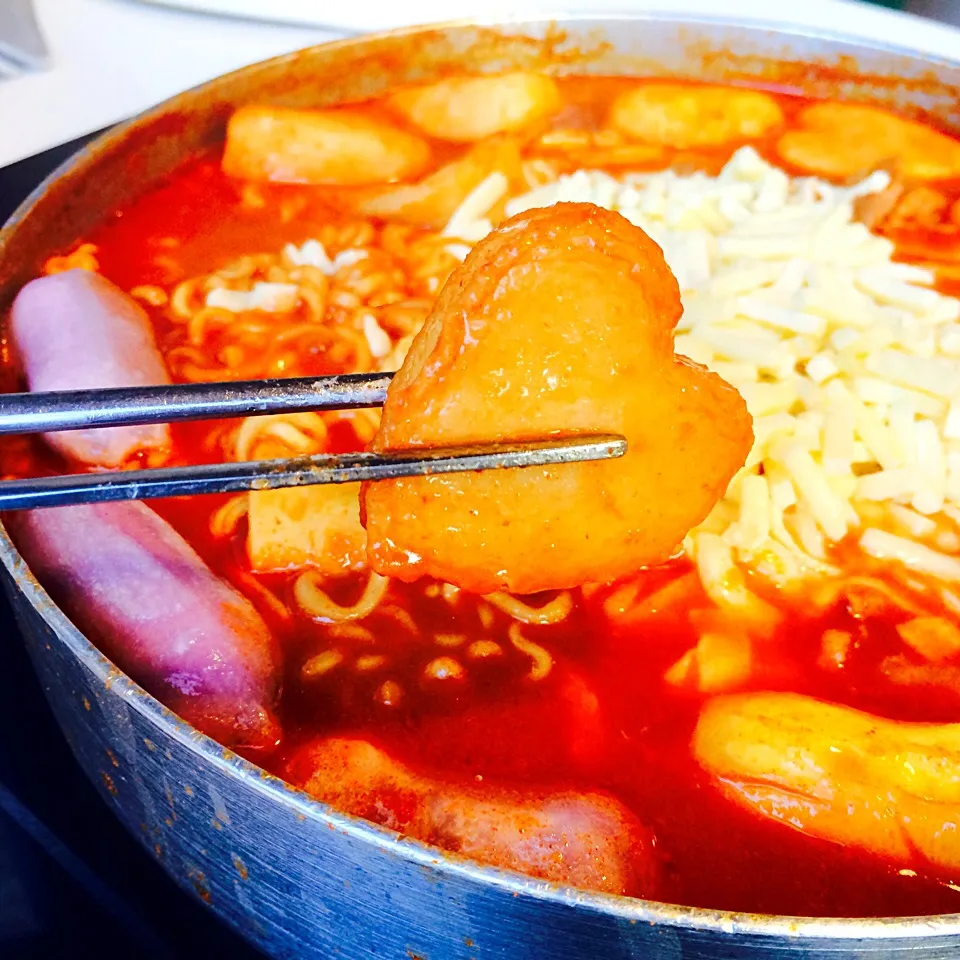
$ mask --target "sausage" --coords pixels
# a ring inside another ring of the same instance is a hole
[[[119,288],[98,274],[78,269],[36,279],[25,286],[14,301],[11,317],[11,337],[24,369],[31,392],[143,386],[170,383],[170,377],[155,341],[150,322],[142,308]],[[170,447],[170,430],[166,424],[91,429],[45,434],[46,441],[62,454],[90,465],[113,467],[142,452],[164,455]]]
[[[659,870],[650,836],[636,818],[618,801],[600,794],[515,792],[501,789],[471,790],[415,774],[368,741],[336,738],[316,740],[300,748],[289,761],[286,778],[318,799],[346,813],[372,820],[399,832],[493,866],[525,873],[548,881],[611,893],[650,897],[656,894]]]
[[[280,659],[276,641],[251,603],[214,574],[188,544],[166,521],[140,502],[132,501],[43,509],[15,515],[10,523],[15,540],[37,577],[78,626],[89,632],[119,667],[186,720],[227,746],[262,751],[276,746],[280,728],[273,712],[279,685]]]

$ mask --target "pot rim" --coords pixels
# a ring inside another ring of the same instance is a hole
[[[423,866],[518,895],[576,907],[631,923],[655,924],[698,932],[749,935],[764,939],[778,937],[836,941],[904,939],[920,940],[931,937],[960,936],[960,913],[908,917],[846,918],[790,916],[707,909],[583,890],[483,864],[434,847],[358,817],[343,814],[224,747],[183,720],[125,674],[75,626],[41,586],[0,521],[0,559],[22,596],[88,672],[94,675],[110,696],[122,696],[130,707],[189,750],[286,808],[381,850]],[[188,89],[109,129],[60,165],[31,192],[0,229],[0,247],[4,247],[50,185],[68,173],[84,176],[83,168],[94,163],[99,154],[125,141],[135,130],[182,106],[187,107],[195,95],[226,79],[250,72],[264,65],[278,65],[316,50],[347,49],[390,38],[482,27],[508,33],[552,25],[591,25],[612,27],[621,22],[665,21],[682,25],[708,25],[769,31],[791,37],[818,38],[959,68],[960,60],[934,60],[922,50],[862,38],[854,34],[790,23],[673,12],[638,11],[629,13],[560,14],[535,18],[485,19],[472,18],[382,31],[322,43],[245,66]]]

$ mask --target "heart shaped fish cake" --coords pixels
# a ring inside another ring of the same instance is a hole
[[[682,312],[678,286],[656,243],[618,214],[586,203],[565,203],[515,216],[479,243],[448,281],[389,390],[373,449],[381,451],[607,432],[624,434],[628,441],[628,454],[614,461],[400,479],[367,484],[361,492],[369,560],[376,571],[408,581],[427,574],[480,593],[503,589],[524,593],[613,579],[669,558],[689,530],[707,515],[747,456],[752,443],[751,418],[740,395],[722,379],[673,351],[673,330]]]

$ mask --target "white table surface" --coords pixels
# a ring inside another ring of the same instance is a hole
[[[960,55],[960,30],[849,0],[805,0],[801,3],[772,0],[403,0],[345,0],[339,4],[326,0],[212,0],[222,8],[254,10],[272,7],[297,10],[318,25],[273,24],[238,18],[218,17],[173,7],[125,0],[33,0],[53,58],[53,69],[0,82],[0,167],[135,114],[177,92],[237,67],[354,31],[433,21],[443,17],[476,15],[496,20],[504,12],[542,14],[564,9],[612,13],[652,10],[736,17],[758,21],[794,23],[857,35],[950,58]],[[211,0],[176,0],[185,4],[211,4]]]
[[[33,0],[53,61],[52,70],[22,75],[0,83],[0,167],[132,115],[180,91],[241,66],[336,37],[334,33],[316,28],[258,23],[254,21],[214,17],[123,0]]]

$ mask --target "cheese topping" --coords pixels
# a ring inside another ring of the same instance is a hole
[[[857,198],[885,189],[890,177],[881,171],[846,189],[815,178],[791,178],[748,147],[739,150],[717,177],[668,171],[614,178],[603,172],[578,171],[508,202],[507,215],[561,201],[589,201],[616,211],[648,232],[662,247],[681,287],[686,312],[677,329],[676,350],[719,373],[742,393],[755,420],[756,441],[747,462],[709,518],[684,544],[701,567],[715,568],[718,550],[780,582],[833,572],[828,547],[850,535],[861,537],[864,552],[876,556],[880,542],[885,556],[940,577],[950,576],[958,562],[936,548],[949,541],[950,511],[960,507],[960,301],[934,291],[932,272],[893,260],[893,243],[872,233],[854,216]],[[474,236],[460,210],[454,216],[461,236]],[[484,213],[473,198],[474,225],[482,231]],[[876,523],[906,535],[878,538]]]

